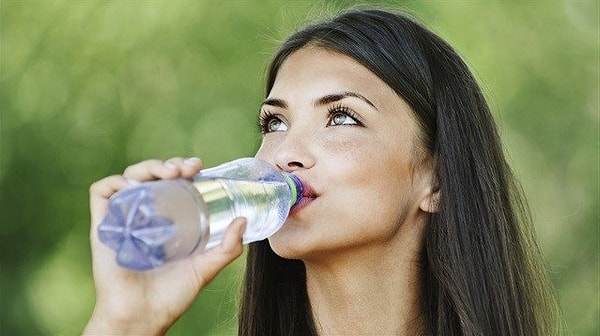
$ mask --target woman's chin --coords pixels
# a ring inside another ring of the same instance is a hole
[[[311,254],[314,249],[315,240],[310,239],[310,235],[297,228],[284,227],[268,239],[272,250],[279,256],[286,259],[304,259],[304,257]]]
[[[296,242],[291,242],[280,235],[281,236],[273,236],[268,239],[270,246],[274,253],[283,258],[288,259],[301,259],[303,254],[306,253],[300,244]]]

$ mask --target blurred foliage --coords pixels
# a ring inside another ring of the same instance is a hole
[[[76,334],[81,331],[94,306],[88,237],[87,187],[96,179],[120,172],[128,165],[141,159],[199,155],[208,166],[254,153],[259,140],[254,124],[257,108],[262,99],[265,68],[279,41],[310,20],[349,6],[353,2],[250,1],[0,1],[1,26],[0,161],[1,266],[0,279],[0,335]],[[464,56],[483,85],[500,124],[507,151],[528,196],[569,328],[573,334],[600,334],[599,279],[599,169],[599,5],[596,1],[508,2],[382,2],[409,11],[449,41]],[[238,293],[243,261],[237,261],[204,290],[194,307],[172,329],[169,334],[234,334]]]

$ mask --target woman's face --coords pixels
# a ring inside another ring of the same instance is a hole
[[[371,249],[399,244],[410,223],[422,220],[421,201],[429,192],[430,176],[421,168],[419,157],[424,157],[416,143],[419,131],[409,106],[388,86],[374,74],[351,58],[342,54],[315,47],[305,47],[290,55],[279,70],[273,88],[261,108],[261,125],[264,134],[262,144],[256,156],[274,164],[284,171],[292,172],[308,185],[311,193],[298,208],[293,210],[283,228],[269,239],[272,249],[282,257],[298,259],[320,258],[330,254],[361,249]]]

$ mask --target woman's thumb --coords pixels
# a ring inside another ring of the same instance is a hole
[[[242,254],[243,250],[242,239],[242,234],[244,233],[246,224],[246,218],[240,217],[233,220],[226,230],[224,237],[220,245],[216,246],[205,253],[193,257],[192,264],[200,285],[202,287],[206,286],[222,269]]]

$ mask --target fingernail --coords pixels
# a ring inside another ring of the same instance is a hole
[[[184,164],[190,166],[195,166],[201,163],[203,161],[200,158],[196,157],[190,157],[184,161]]]
[[[171,170],[177,169],[177,167],[174,163],[167,161],[165,163],[164,161],[164,166],[169,169],[173,169]]]

